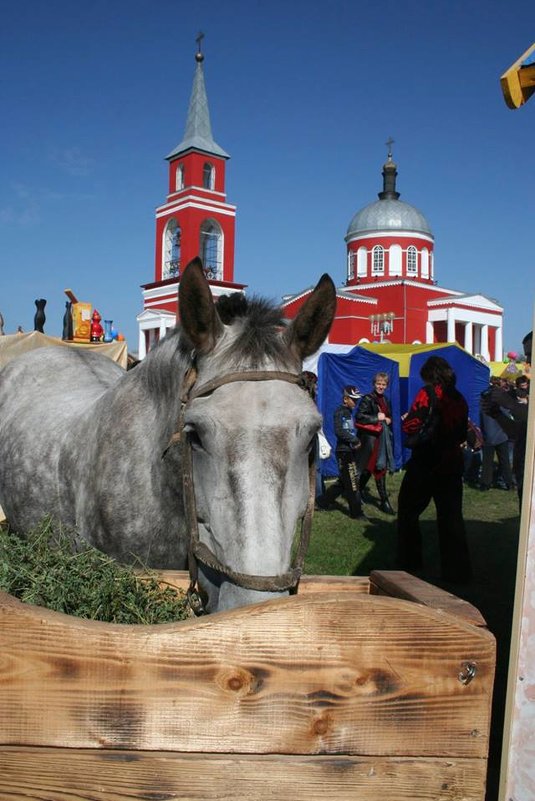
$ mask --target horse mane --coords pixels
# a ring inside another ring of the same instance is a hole
[[[232,367],[247,366],[252,369],[260,368],[268,359],[282,368],[290,368],[293,362],[286,344],[280,334],[287,324],[282,314],[281,307],[273,301],[255,296],[248,298],[241,293],[231,293],[233,294],[220,296],[216,303],[216,309],[222,322],[230,328],[231,334],[223,345],[224,363]]]
[[[225,333],[216,347],[214,356],[222,370],[245,368],[255,370],[270,362],[280,369],[291,369],[296,367],[295,360],[280,334],[287,324],[280,307],[276,302],[255,296],[247,298],[241,292],[218,297],[215,305],[218,315],[226,327]],[[163,390],[191,361],[193,346],[179,324],[166,335],[147,355],[143,362],[136,367],[136,372],[141,370],[150,388],[155,391]]]

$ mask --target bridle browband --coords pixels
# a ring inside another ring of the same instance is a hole
[[[314,507],[315,481],[315,465],[312,459],[309,468],[309,494],[307,507],[301,521],[301,530],[299,542],[292,566],[286,573],[273,576],[263,576],[239,573],[220,561],[205,543],[200,540],[193,480],[193,466],[191,442],[189,436],[183,436],[186,410],[194,399],[209,395],[222,386],[233,382],[279,380],[299,385],[306,391],[301,376],[289,372],[273,371],[243,371],[233,372],[210,380],[196,387],[197,370],[194,362],[185,373],[180,400],[181,406],[177,431],[172,436],[163,456],[173,444],[180,442],[181,447],[184,507],[189,542],[188,561],[190,580],[187,596],[191,607],[196,614],[204,614],[205,610],[202,602],[198,585],[198,562],[225,576],[233,583],[241,588],[264,592],[273,592],[296,591],[302,573],[305,556],[309,545]]]

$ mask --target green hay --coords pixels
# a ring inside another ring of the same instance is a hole
[[[45,521],[24,539],[5,529],[0,529],[0,589],[23,601],[78,617],[108,622],[134,624],[152,624],[172,622],[189,617],[189,609],[184,594],[172,587],[161,587],[156,573],[143,569],[143,576],[137,568],[120,565],[110,557],[84,543],[75,545],[75,538],[64,531],[55,529],[50,521]]]

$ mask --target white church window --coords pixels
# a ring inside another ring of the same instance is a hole
[[[176,170],[176,182],[175,186],[177,192],[184,188],[184,164],[179,164]]]
[[[347,279],[346,283],[350,284],[355,277],[355,273],[356,253],[350,249],[347,254]]]
[[[421,278],[429,278],[429,252],[427,248],[423,248],[421,254]]]
[[[372,253],[372,275],[380,275],[384,274],[384,250],[382,246],[374,246]]]
[[[171,218],[168,222],[165,229],[164,234],[163,262],[162,269],[162,278],[165,279],[176,277],[180,274],[181,241],[181,230],[175,218]]]
[[[215,189],[214,188],[214,184],[215,170],[212,164],[206,162],[203,167],[203,188],[211,190]]]
[[[400,276],[402,273],[402,247],[398,244],[392,244],[389,249],[389,276]]]
[[[357,276],[360,278],[367,276],[367,251],[366,247],[360,246],[357,252]]]
[[[409,246],[407,250],[407,273],[413,275],[417,275],[417,251],[415,246]]]
[[[222,280],[223,274],[222,264],[223,236],[221,228],[215,220],[205,220],[201,226],[200,233],[200,252],[205,272],[208,278]]]

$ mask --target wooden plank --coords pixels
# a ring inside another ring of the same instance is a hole
[[[347,592],[295,596],[180,623],[155,626],[115,625],[82,620],[18,602],[4,593],[0,597],[0,744],[140,749],[222,753],[354,754],[408,756],[486,757],[496,645],[491,634],[443,612],[401,600]],[[466,661],[477,665],[477,676],[467,685],[458,680]]]
[[[486,622],[478,609],[466,601],[448,592],[403,571],[373,571],[370,576],[370,593],[376,595],[383,595],[403,599],[422,604],[434,609],[443,611],[458,617],[475,626],[486,627]]]
[[[67,749],[2,748],[0,752],[0,796],[3,801],[147,801],[220,801],[227,798],[236,801],[271,801],[275,798],[296,801],[324,801],[329,798],[338,801],[429,801],[433,799],[445,801],[484,801],[485,760],[403,759],[332,757],[189,755],[162,752],[102,751],[83,751]]]
[[[533,55],[535,52],[535,44],[532,44],[501,77],[500,80],[502,91],[505,101],[509,108],[514,109],[518,108],[526,102],[535,91],[535,68],[533,64]]]
[[[299,584],[299,595],[314,592],[331,591],[335,590],[368,593],[369,591],[369,577],[347,576],[303,575]],[[180,590],[187,591],[190,581],[188,571],[176,571],[166,570],[159,572],[163,584],[167,584]]]
[[[535,412],[533,400],[528,408],[528,422],[525,455],[524,477],[519,535],[515,596],[511,633],[506,702],[504,719],[499,796],[499,801],[508,801],[512,799],[535,799],[535,756],[534,752],[535,688]],[[535,328],[535,308],[532,322]]]

